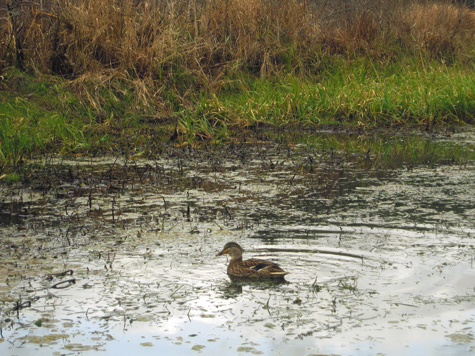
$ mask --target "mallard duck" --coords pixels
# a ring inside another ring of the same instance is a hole
[[[232,281],[243,280],[271,279],[274,280],[284,280],[284,276],[288,274],[289,272],[284,271],[279,265],[271,261],[253,258],[243,261],[242,256],[243,251],[240,245],[235,242],[227,242],[222,251],[215,256],[220,256],[228,253],[231,256],[231,260],[227,268],[227,273]]]

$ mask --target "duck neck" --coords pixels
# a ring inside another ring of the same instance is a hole
[[[237,257],[233,256],[229,262],[227,269],[227,271],[228,275],[232,275],[236,274],[236,269],[239,269],[241,264],[242,264],[242,256]]]
[[[237,263],[242,262],[242,255],[240,256],[232,256],[231,259],[230,263]]]

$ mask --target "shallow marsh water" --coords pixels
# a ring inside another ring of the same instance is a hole
[[[43,168],[33,171],[26,184],[0,186],[0,297],[2,334],[0,350],[1,355],[107,354],[182,355],[193,354],[338,355],[467,355],[475,352],[475,163],[429,167],[423,165],[387,170],[367,168],[363,158],[315,150],[304,146],[260,145],[233,145],[217,150],[181,148],[163,152],[156,160],[137,160],[80,158],[69,161],[45,160]],[[214,257],[227,241],[237,241],[245,248],[245,256],[273,259],[290,272],[286,284],[230,284],[226,274],[227,257]]]

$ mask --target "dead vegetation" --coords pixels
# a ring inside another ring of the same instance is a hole
[[[185,94],[187,85],[214,91],[222,86],[224,77],[237,71],[262,76],[283,72],[306,73],[319,70],[322,63],[332,56],[344,56],[350,58],[361,55],[380,61],[390,61],[404,53],[446,60],[460,59],[465,60],[473,59],[475,28],[475,12],[467,6],[451,1],[406,1],[290,0],[273,1],[267,0],[176,0],[172,1],[156,0],[55,0],[43,1],[1,0],[0,5],[1,12],[0,33],[2,44],[0,51],[0,69],[13,65],[22,69],[62,75],[83,83],[85,77],[101,83],[115,76],[142,81],[138,89],[154,88],[142,91],[143,100],[163,96],[163,88],[176,86],[180,93]]]

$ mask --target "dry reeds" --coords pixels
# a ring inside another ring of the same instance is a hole
[[[74,75],[86,72],[121,67],[132,71],[135,76],[159,75],[177,64],[200,71],[215,73],[217,67],[229,67],[237,63],[249,70],[260,73],[270,68],[277,70],[288,59],[290,48],[303,58],[319,53],[327,55],[340,54],[351,56],[357,52],[376,47],[382,52],[396,43],[403,47],[425,49],[431,53],[466,49],[474,38],[475,12],[467,7],[453,5],[451,1],[371,1],[239,0],[176,0],[172,1],[150,0],[55,0],[42,6],[27,2],[2,0],[9,5],[4,7],[1,35],[5,45],[0,54],[5,64],[14,50],[20,51],[23,63],[34,62],[37,66],[59,71],[72,71]],[[325,52],[318,52],[323,47]]]
[[[0,68],[15,64],[22,69],[33,68],[40,71],[63,75],[77,81],[76,85],[83,88],[87,96],[93,96],[94,87],[85,90],[80,84],[93,79],[97,86],[108,82],[113,78],[135,81],[141,101],[162,99],[172,91],[175,99],[185,102],[187,94],[204,90],[214,92],[222,88],[224,77],[239,73],[264,77],[282,72],[296,74],[318,72],[320,64],[333,56],[349,58],[363,56],[380,61],[392,61],[403,53],[431,58],[472,60],[475,46],[475,11],[463,5],[454,5],[452,1],[408,0],[351,1],[347,0],[156,0],[52,0],[41,3],[14,0],[0,0],[0,6],[3,10],[0,32],[3,45],[0,49]]]
[[[219,143],[235,128],[260,124],[287,125],[349,124],[363,127],[400,125],[430,128],[440,124],[473,123],[474,109],[475,10],[448,0],[114,0],[0,0],[0,146],[0,172],[9,165],[19,164],[32,153],[56,149],[60,152],[79,152],[101,150],[145,151],[166,137],[210,140]],[[170,126],[174,132],[167,135],[157,123]],[[4,70],[13,66],[21,70]]]
[[[451,58],[455,57],[462,58],[473,55],[475,40],[475,11],[463,6],[457,6],[451,3],[441,2],[430,4],[413,4],[401,10],[399,26],[397,28],[399,37],[407,39],[408,45],[414,50],[419,50],[433,58]]]

